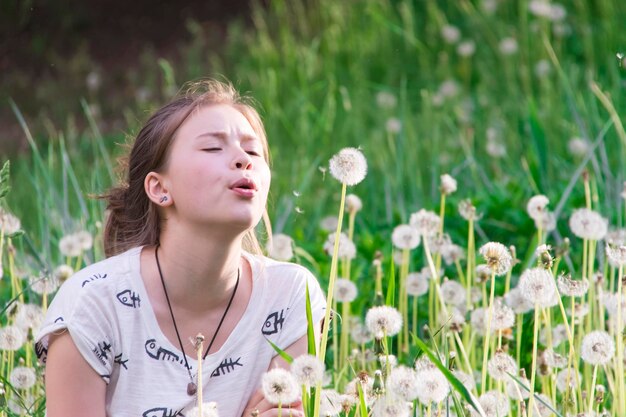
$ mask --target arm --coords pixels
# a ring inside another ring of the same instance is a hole
[[[59,335],[51,335],[48,348],[45,376],[47,412],[47,417],[80,417],[84,416],[97,417],[105,417],[105,399],[106,383],[84,359],[74,343],[68,331],[66,331]]]
[[[241,417],[251,417],[253,410],[259,409],[259,417],[273,417],[278,416],[278,409],[273,405],[266,401],[264,397],[261,389],[258,389],[251,397]],[[309,353],[308,352],[308,340],[306,334],[284,350],[293,358]],[[270,363],[268,370],[277,367],[288,369],[290,365],[277,354]],[[291,404],[296,407],[292,409],[291,416],[296,417],[303,416],[301,404]],[[321,324],[315,327],[315,333],[316,345],[319,345]],[[282,415],[289,415],[284,409]]]

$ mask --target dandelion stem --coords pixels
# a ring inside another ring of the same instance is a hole
[[[540,315],[540,309],[539,304],[535,302],[534,318],[533,339],[532,363],[531,366],[530,393],[528,406],[529,416],[533,414],[532,410],[533,410],[535,387],[537,357],[538,331],[539,327]]]
[[[491,284],[489,302],[487,309],[487,322],[484,341],[483,356],[482,368],[481,373],[481,391],[483,394],[486,392],[487,362],[489,350],[489,343],[491,330],[492,312],[492,307],[494,302],[495,292],[495,271],[492,271],[491,278]]]
[[[593,373],[590,390],[588,407],[588,411],[591,415],[591,413],[593,409],[593,405],[595,389],[597,374],[598,365],[596,364],[593,369]]]

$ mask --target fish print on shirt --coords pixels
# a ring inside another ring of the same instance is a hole
[[[47,360],[47,356],[48,350],[46,346],[41,342],[37,342],[35,345],[36,356],[41,363],[45,364]]]
[[[134,308],[139,308],[141,300],[138,294],[129,289],[127,289],[117,294],[117,298],[123,305]]]
[[[211,378],[221,376],[234,371],[236,366],[242,367],[244,365],[240,363],[241,357],[238,357],[235,361],[231,358],[224,359],[216,369],[212,372],[210,376]]]
[[[144,417],[179,417],[177,416],[185,417],[182,413],[183,409],[177,410],[170,409],[166,407],[159,407],[153,408],[145,411],[142,415]]]
[[[270,314],[265,321],[261,330],[263,335],[271,335],[277,333],[282,329],[284,322],[284,310],[280,310],[279,312],[277,311]]]
[[[128,368],[126,364],[129,360],[130,359],[123,359],[123,355],[120,353],[119,355],[115,356],[114,361],[114,363],[118,364],[125,369],[128,370]]]
[[[184,359],[177,354],[160,346],[158,346],[155,339],[148,339],[145,344],[145,349],[148,356],[156,360],[165,361],[175,362],[180,364],[186,367]],[[192,369],[191,365],[188,366],[190,371]]]
[[[98,273],[91,276],[87,279],[82,282],[82,287],[83,287],[87,284],[94,281],[103,279],[107,278],[107,273],[103,274]]]
[[[102,365],[106,365],[106,362],[109,358],[109,354],[111,353],[111,349],[112,345],[110,344],[105,340],[102,342],[98,342],[97,346],[94,347],[93,352],[96,356]]]

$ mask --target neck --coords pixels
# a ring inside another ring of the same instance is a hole
[[[192,233],[174,233],[165,229],[161,234],[158,254],[161,270],[168,294],[172,303],[182,305],[191,310],[200,310],[209,307],[216,307],[228,301],[236,283],[238,271],[241,267],[242,240],[243,234],[231,237],[209,233],[198,232]],[[191,240],[188,236],[195,236]]]

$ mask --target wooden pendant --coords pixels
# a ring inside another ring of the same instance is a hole
[[[195,383],[194,382],[190,382],[187,386],[187,393],[190,397],[191,396],[195,395],[197,391],[197,387]]]

